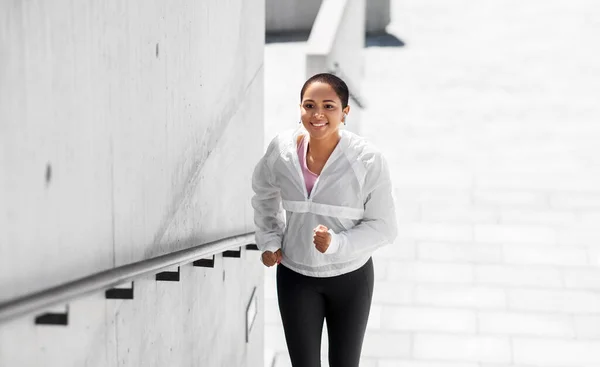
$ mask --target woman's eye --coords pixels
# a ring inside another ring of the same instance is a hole
[[[303,107],[307,108],[311,108],[314,106],[311,104],[305,104],[305,106]]]
[[[326,108],[328,109],[332,109],[335,107],[332,105],[326,105]]]

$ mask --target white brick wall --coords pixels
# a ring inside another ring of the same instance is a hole
[[[558,337],[571,338],[575,336],[574,324],[572,319],[569,315],[561,314],[527,313],[484,311],[477,312],[478,327],[478,331],[483,334],[508,335],[521,335]]]
[[[600,290],[600,267],[590,267],[588,268],[571,268],[563,269],[564,276],[565,282],[565,286],[569,288],[576,288],[587,289]]]
[[[363,351],[362,356],[366,358],[370,357],[387,358],[406,358],[410,356],[411,352],[411,337],[409,334],[395,331],[383,331],[367,330],[363,344]]]
[[[600,209],[600,194],[582,193],[574,192],[576,193],[553,193],[550,197],[550,203],[551,207],[559,209]]]
[[[476,328],[477,318],[475,312],[470,310],[418,307],[383,306],[382,319],[386,321],[381,325],[385,329],[405,331],[434,331],[445,332],[476,333]]]
[[[600,248],[587,248],[587,253],[589,265],[596,267],[600,267]]]
[[[577,338],[584,339],[600,339],[600,315],[574,315],[574,326]]]
[[[567,228],[561,228],[557,230],[557,242],[560,244],[566,245],[587,246],[600,247],[600,228],[597,223],[584,223],[577,225],[570,226]]]
[[[454,262],[459,262],[494,263],[501,262],[502,258],[502,247],[498,244],[468,244],[456,243],[434,242],[422,242],[417,244],[417,256],[419,260],[445,261]]]
[[[480,367],[480,364],[476,363],[462,362],[448,362],[434,361],[412,360],[406,360],[398,359],[392,360],[384,359],[380,359],[379,362],[378,367]]]
[[[376,305],[372,305],[370,311],[367,326],[368,329],[376,329],[374,330],[382,329],[382,325],[383,311],[386,306],[375,304]],[[386,322],[387,324],[387,319]]]
[[[518,207],[524,207],[528,209],[535,208],[544,208],[548,207],[548,197],[544,192],[526,191],[502,190],[476,189],[473,193],[473,201],[475,205],[488,206],[505,206],[513,208]]]
[[[402,239],[396,241],[392,244],[385,245],[378,250],[374,255],[374,259],[378,260],[375,264],[375,266],[379,266],[379,259],[405,260],[406,259],[415,259],[416,255],[416,245],[414,240]]]
[[[374,278],[376,282],[379,281],[384,281],[387,277],[387,270],[389,266],[390,262],[384,258],[374,258]]]
[[[379,367],[378,360],[378,358],[370,358],[364,357],[366,358],[361,358],[360,362],[360,366],[363,367]],[[324,363],[323,367],[329,367],[329,363],[325,364]]]
[[[392,178],[397,187],[402,189],[406,188],[410,189],[421,188],[467,189],[472,187],[473,181],[472,174],[467,171],[462,171],[458,169],[452,169],[445,166],[424,168],[417,166],[415,167],[406,167],[404,172],[392,173]]]
[[[481,264],[474,267],[475,280],[478,283],[490,285],[513,286],[527,286],[550,287],[563,287],[563,282],[560,270],[552,267],[537,266],[493,265],[491,264],[487,265]]]
[[[475,187],[494,189],[517,189],[549,191],[555,190],[564,191],[575,191],[592,192],[600,186],[600,175],[591,179],[583,175],[544,174],[538,174],[529,172],[518,175],[507,175],[503,173],[480,173],[475,178]]]
[[[479,336],[468,336],[447,334],[436,334],[416,333],[414,343],[414,357],[420,359],[439,360],[462,361],[487,362],[494,363],[506,363],[511,361],[511,348],[509,338],[505,337]]]
[[[499,214],[499,222],[503,224],[529,224],[536,225],[562,226],[572,224],[577,220],[577,216],[574,212],[564,211],[558,211],[540,210],[524,208],[512,209],[501,210]]]
[[[419,203],[411,202],[404,202],[402,203],[397,203],[397,210],[396,215],[398,220],[402,223],[413,222],[421,220],[421,207]]]
[[[422,206],[435,205],[440,208],[447,207],[453,205],[459,205],[463,207],[472,204],[472,196],[471,191],[467,189],[449,188],[436,188],[420,187],[418,188],[410,188],[396,189],[395,192],[397,203],[400,207],[406,203],[416,203]]]
[[[474,279],[473,270],[473,265],[467,264],[436,263],[430,262],[403,262],[391,261],[388,270],[388,280],[396,282],[417,283],[417,282],[428,283],[472,283]]]
[[[523,244],[521,245],[503,245],[504,260],[508,263],[516,264],[570,266],[586,266],[588,263],[588,252],[584,247],[564,246],[545,246],[527,245]]]
[[[421,218],[424,222],[441,223],[457,223],[461,224],[468,223],[486,223],[491,224],[497,222],[497,211],[489,208],[481,208],[473,206],[469,204],[460,205],[443,203],[439,204],[429,204],[425,203],[421,205]]]
[[[551,245],[556,243],[556,233],[553,228],[546,226],[518,225],[496,225],[476,224],[474,227],[474,238],[476,242],[493,243],[517,243],[540,244]]]
[[[600,222],[600,210],[585,210],[587,211],[582,211],[578,213],[578,215],[581,224],[588,224],[592,225],[596,224]]]
[[[557,289],[555,290],[545,290],[533,289],[508,289],[507,291],[509,308],[515,310],[541,311],[571,313],[583,313],[600,314],[600,293],[591,291],[573,291]]]
[[[444,307],[460,307],[481,309],[502,309],[506,307],[506,295],[503,289],[497,288],[473,286],[451,285],[420,285],[415,286],[415,300],[417,304],[424,305]]]
[[[400,226],[401,229],[398,234],[399,238],[404,239],[424,240],[435,241],[464,242],[468,242],[472,240],[473,236],[472,226],[468,225],[431,223],[405,223]]]
[[[596,366],[600,364],[600,341],[561,340],[518,338],[513,338],[514,359],[516,363],[525,365],[540,366],[591,366]]]
[[[387,282],[375,282],[373,296],[373,302],[379,304],[410,304],[414,303],[415,296],[414,287],[413,285],[393,283],[385,281]]]

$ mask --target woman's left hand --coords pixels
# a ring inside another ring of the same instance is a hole
[[[316,249],[321,253],[325,253],[329,247],[331,240],[331,235],[328,231],[327,227],[323,225],[319,225],[313,230],[314,234],[313,238]]]

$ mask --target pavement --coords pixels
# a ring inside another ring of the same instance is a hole
[[[387,30],[403,47],[374,42],[364,50],[365,72],[361,90],[369,105],[361,114],[360,131],[383,151],[389,161],[394,181],[400,233],[396,242],[375,252],[376,281],[373,305],[363,348],[363,367],[595,367],[600,365],[600,6],[599,2],[576,0],[519,1],[513,0],[392,0],[392,22]],[[265,144],[280,131],[298,124],[299,91],[304,80],[304,42],[268,43],[265,48]],[[274,269],[265,269],[265,367],[290,367],[276,302]]]

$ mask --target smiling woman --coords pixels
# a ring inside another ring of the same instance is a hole
[[[279,306],[287,344],[293,366],[319,366],[322,329],[325,319],[328,326],[330,367],[353,367],[358,366],[372,298],[374,281],[371,254],[380,246],[393,242],[396,236],[396,216],[388,167],[384,156],[362,137],[340,128],[350,111],[348,87],[344,81],[332,74],[317,74],[306,81],[300,93],[300,106],[302,129],[281,133],[272,140],[264,156],[255,167],[252,184],[255,194],[252,199],[256,228],[256,244],[262,252],[262,261],[266,267],[277,265],[277,289]]]
[[[348,104],[349,98],[349,91],[347,85],[339,78],[331,74],[324,73],[315,75],[306,81],[301,91],[301,102],[302,122],[306,125],[307,122],[322,121],[318,119],[319,115],[326,115],[327,119],[323,119],[323,121],[343,122],[350,109]]]

